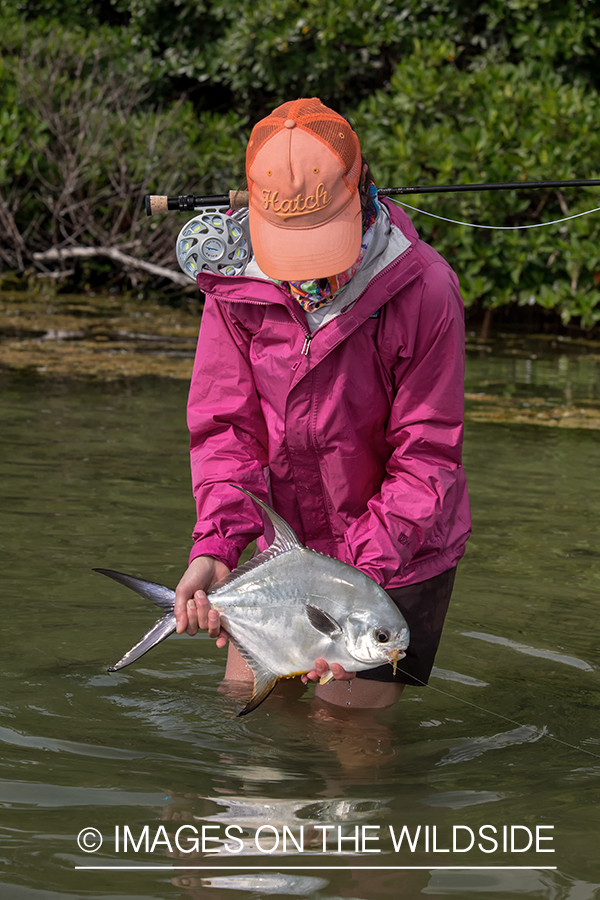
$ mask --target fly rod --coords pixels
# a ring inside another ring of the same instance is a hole
[[[500,190],[524,190],[551,188],[562,189],[577,187],[600,187],[600,180],[578,179],[563,181],[516,182],[413,186],[378,189],[378,195],[382,197],[435,193],[499,191]],[[169,211],[193,211],[213,207],[227,206],[233,210],[247,207],[249,200],[248,191],[230,191],[226,194],[200,196],[191,194],[172,197],[161,195],[146,195],[144,199],[146,211],[148,216]]]

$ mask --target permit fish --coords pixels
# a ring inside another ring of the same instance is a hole
[[[232,642],[254,674],[253,695],[238,715],[248,714],[264,701],[280,679],[293,677],[311,671],[317,658],[341,664],[347,671],[363,671],[389,662],[395,669],[398,661],[405,656],[409,641],[409,628],[402,614],[385,591],[367,575],[354,567],[304,547],[287,523],[265,503],[241,487],[232,485],[254,500],[269,517],[275,532],[273,541],[266,550],[239,566],[207,592],[211,607],[219,611],[222,623]],[[167,587],[108,569],[94,569],[138,593],[164,610],[164,614],[133,648],[107,671],[115,672],[132,663],[176,630],[174,611],[175,591]],[[325,683],[333,676],[329,673],[321,682]]]

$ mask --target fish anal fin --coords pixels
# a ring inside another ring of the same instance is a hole
[[[306,604],[306,613],[310,623],[316,630],[334,640],[340,637],[342,633],[342,629],[338,622],[323,609],[312,604]]]
[[[253,694],[247,704],[237,715],[240,717],[248,714],[258,707],[268,696],[277,684],[278,677],[271,674],[271,678],[259,679],[255,673],[255,678]]]
[[[246,715],[258,707],[267,697],[276,685],[280,677],[257,661],[236,639],[230,638],[233,644],[252,671],[254,678],[252,695],[245,707],[236,715],[241,716]]]

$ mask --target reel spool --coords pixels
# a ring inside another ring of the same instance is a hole
[[[214,274],[230,276],[243,274],[246,267],[252,256],[250,238],[249,234],[242,223],[218,207],[203,212],[186,223],[178,235],[176,246],[176,256],[182,271],[195,282],[198,274],[203,271],[209,271]]]

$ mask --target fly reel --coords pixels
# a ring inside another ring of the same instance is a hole
[[[240,221],[218,208],[214,208],[205,211],[192,219],[183,227],[178,236],[176,246],[177,259],[183,272],[195,282],[198,274],[204,271],[227,276],[242,275],[252,255],[249,233]]]

